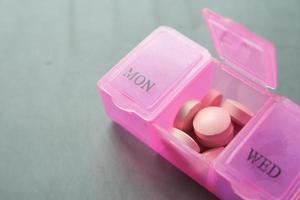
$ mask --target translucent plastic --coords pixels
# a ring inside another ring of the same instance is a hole
[[[203,15],[207,24],[213,40],[216,50],[220,57],[224,59],[229,64],[245,74],[248,78],[253,79],[263,85],[272,88],[276,88],[277,82],[277,74],[275,50],[273,45],[268,41],[252,33],[241,25],[229,19],[222,17],[211,11],[204,8]]]
[[[296,105],[292,102],[285,98],[276,98],[274,103],[260,113],[257,113],[256,118],[252,120],[248,127],[241,131],[235,140],[219,158],[217,162],[217,170],[227,178],[237,190],[242,190],[242,194],[244,198],[248,198],[263,199],[290,199],[295,194],[300,192],[300,153],[299,155],[300,136],[299,132],[300,128],[300,107]],[[243,182],[243,188],[239,188]]]
[[[209,26],[213,31],[226,30],[226,38],[231,26],[236,32],[237,40],[248,42],[253,50],[250,55],[257,57],[257,62],[248,62],[248,58],[231,48],[236,45],[224,48],[221,40],[218,52],[222,52],[230,62],[219,62],[210,56],[207,50],[170,28],[162,27],[157,29],[102,78],[98,81],[98,89],[107,114],[117,123],[121,125],[155,151],[221,199],[256,199],[260,200],[279,199],[289,199],[296,200],[300,198],[300,155],[300,136],[298,132],[300,128],[300,108],[289,100],[268,91],[265,86],[276,87],[276,66],[273,62],[274,55],[271,46],[261,39],[240,27],[220,18],[215,14],[207,10],[203,12],[209,21]],[[168,131],[173,125],[176,114],[185,101],[193,99],[200,100],[212,88],[221,92],[224,97],[238,101],[253,111],[254,116],[241,130],[225,148],[216,160],[209,160],[176,140]],[[231,65],[233,61],[240,69],[247,70],[246,74]],[[215,42],[220,42],[221,38],[214,35]]]
[[[203,67],[203,63],[207,62],[211,57],[207,50],[201,47],[170,28],[164,27],[160,27],[155,31],[127,56],[105,77],[104,86],[107,91],[111,93],[114,101],[117,105],[123,109],[134,112],[145,119],[154,119],[159,111],[164,107],[176,92],[186,85],[189,80],[194,76],[197,71]]]

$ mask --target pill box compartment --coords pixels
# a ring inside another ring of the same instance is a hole
[[[222,18],[209,10],[205,10],[204,15],[214,40],[217,51],[222,58],[221,62],[213,59],[207,50],[172,29],[165,27],[161,27],[156,30],[123,59],[103,77],[98,81],[98,88],[106,111],[111,118],[188,175],[219,197],[223,199],[247,198],[262,199],[275,199],[280,196],[289,197],[299,191],[299,166],[288,168],[283,170],[290,170],[292,175],[298,178],[274,179],[269,188],[269,177],[264,177],[249,162],[245,162],[251,148],[267,157],[272,152],[277,155],[272,140],[266,145],[267,137],[277,136],[274,144],[279,144],[280,150],[285,150],[279,140],[286,132],[283,125],[283,119],[291,120],[290,136],[287,140],[294,140],[287,153],[283,154],[289,157],[293,157],[292,161],[300,161],[292,152],[299,152],[299,137],[294,134],[299,128],[296,123],[300,116],[294,110],[300,109],[288,100],[276,96],[269,92],[266,87],[276,87],[276,65],[273,58],[275,58],[272,46],[264,40],[253,35],[230,20]],[[184,102],[191,99],[201,99],[211,88],[218,89],[227,98],[236,100],[248,107],[256,114],[226,147],[224,151],[213,162],[209,161],[202,155],[179,143],[169,132],[177,112]],[[277,132],[273,129],[264,133],[267,126],[272,127],[273,122],[278,123],[278,128],[282,125],[281,131]],[[286,185],[274,195],[270,195],[272,189],[276,189],[276,185]],[[261,150],[261,146],[266,146],[267,152]],[[286,160],[281,157],[277,165]],[[262,193],[252,192],[257,188]],[[257,58],[255,62],[251,61],[253,57]],[[265,139],[257,143],[263,136]],[[236,60],[237,55],[242,56]],[[264,190],[264,182],[267,185]],[[235,31],[234,35],[231,30]]]
[[[201,92],[197,93],[183,92],[186,90],[192,90],[195,84],[202,80],[205,82],[209,82],[208,70],[204,69],[207,63],[211,62],[211,57],[208,51],[190,40],[171,28],[165,27],[159,27],[126,56],[121,61],[99,80],[98,85],[99,92],[106,111],[114,121],[122,125],[144,142],[151,142],[152,136],[152,132],[155,132],[153,124],[159,122],[158,125],[167,128],[173,119],[176,109],[184,100],[192,97],[197,98],[201,97]],[[209,89],[209,84],[201,84],[196,87],[201,91],[205,91]],[[169,112],[170,117],[161,113]]]
[[[256,115],[231,143],[230,145],[215,162],[215,169],[230,182],[236,193],[246,199],[299,199],[300,191],[300,157],[299,152],[300,148],[299,144],[300,140],[300,107],[285,97],[277,97],[274,102],[265,109],[259,111]]]
[[[274,100],[268,91],[257,88],[250,82],[241,80],[236,77],[234,72],[230,68],[223,66],[216,62],[213,61],[206,66],[202,73],[199,73],[199,79],[195,78],[186,89],[191,89],[190,95],[183,97],[180,96],[167,106],[154,124],[158,133],[153,135],[154,142],[157,146],[158,151],[168,160],[198,182],[204,186],[213,193],[223,199],[238,199],[243,195],[232,191],[232,187],[230,181],[224,179],[215,168],[216,163],[220,157],[223,157],[224,152],[228,151],[233,152],[235,147],[232,147],[231,143],[236,140],[238,142],[247,136],[247,126],[252,126],[249,122],[261,117],[258,113],[263,112],[268,109],[269,105],[274,103]],[[214,160],[208,159],[204,154],[196,152],[178,141],[168,130],[173,126],[173,122],[178,111],[183,103],[188,100],[193,99],[201,100],[204,95],[212,88],[221,92],[225,98],[233,99],[241,103],[251,109],[255,114],[253,118],[237,133],[231,142],[227,145],[222,153]],[[210,87],[202,88],[199,86],[204,84]]]

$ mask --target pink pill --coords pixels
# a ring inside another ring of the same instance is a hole
[[[224,147],[218,147],[220,148],[215,148],[208,150],[203,153],[203,155],[207,161],[208,160],[210,162],[214,161],[224,149]]]
[[[226,99],[223,104],[222,107],[223,108],[229,113],[233,121],[239,125],[243,126],[252,118],[253,114],[253,112],[245,106],[236,101],[230,99]]]
[[[198,112],[193,121],[194,130],[196,134],[199,139],[199,142],[205,146],[210,147],[217,147],[224,146],[230,142],[234,135],[233,132],[234,129],[231,120],[229,113],[225,110],[219,107],[207,107]]]
[[[208,106],[220,106],[220,105],[222,101],[222,94],[216,90],[212,89],[202,98],[202,103],[205,107]]]
[[[198,152],[200,152],[200,148],[198,144],[186,133],[176,128],[172,128],[171,130],[171,134],[177,138],[180,142],[194,150]]]
[[[185,103],[182,106],[178,112],[175,118],[174,125],[174,127],[179,129],[185,132],[187,132],[191,131],[193,126],[192,123],[194,117],[197,113],[197,112],[203,108],[202,104],[199,101],[195,100],[190,100]]]

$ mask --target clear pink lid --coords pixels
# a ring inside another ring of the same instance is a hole
[[[145,120],[150,120],[155,118],[164,108],[181,90],[185,86],[205,67],[205,63],[211,61],[211,56],[208,51],[194,42],[179,33],[173,29],[166,27],[159,27],[126,56],[108,73],[99,82],[101,88],[109,93],[115,105],[127,112],[132,112],[138,115]]]
[[[203,9],[203,16],[207,24],[217,52],[221,58],[229,65],[236,68],[240,72],[264,86],[275,89],[277,85],[277,73],[275,49],[272,43],[254,34],[243,26],[231,20],[221,16],[208,9]]]
[[[244,199],[252,199],[267,200],[271,199],[292,200],[300,199],[300,111],[300,107],[286,98],[280,97],[272,104],[267,105],[268,109],[263,109],[259,112],[254,117],[225,149],[221,156],[216,160],[215,167],[217,171],[230,182],[234,191]]]

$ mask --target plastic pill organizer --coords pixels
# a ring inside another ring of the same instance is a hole
[[[222,199],[261,199],[268,200],[273,199],[300,200],[300,107],[287,98],[274,94],[271,90],[276,88],[277,80],[277,71],[275,51],[273,44],[252,33],[244,27],[207,9],[203,9],[203,15],[213,40],[215,47],[220,59],[213,58],[208,50],[172,29],[167,27],[160,27],[152,33],[98,81],[99,92],[106,111],[113,121],[119,124],[174,165],[217,196]],[[253,111],[254,115],[250,120],[234,137],[215,159],[208,159],[202,154],[181,143],[170,132],[176,115],[182,104],[191,99],[200,100],[212,88],[221,92],[223,96],[241,103]]]

